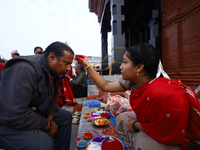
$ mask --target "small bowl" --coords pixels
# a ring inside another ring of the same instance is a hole
[[[84,115],[85,118],[89,118],[91,116],[89,115]]]
[[[85,140],[79,140],[81,141],[77,142],[77,144],[76,144],[78,148],[80,148],[81,149],[86,147],[87,145],[87,141]]]
[[[91,113],[95,113],[97,111],[95,110],[91,110]]]
[[[84,132],[84,137],[87,139],[91,138],[93,135],[91,132],[86,132],[85,134]]]
[[[88,121],[91,121],[95,118],[89,117],[91,118],[87,118]]]
[[[89,115],[90,115],[90,112],[87,112],[84,114]]]

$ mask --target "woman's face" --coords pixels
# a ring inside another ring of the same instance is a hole
[[[120,67],[121,71],[122,79],[127,80],[133,81],[134,83],[134,81],[137,77],[136,75],[137,67],[135,66],[134,65],[131,60],[127,57],[128,52],[125,52],[124,56],[123,57],[123,62]]]

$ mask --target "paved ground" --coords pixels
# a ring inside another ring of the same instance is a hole
[[[72,124],[71,137],[70,150],[75,150],[76,144],[77,135],[78,131],[79,125]],[[62,109],[65,109],[71,112],[72,114],[73,110],[73,106],[63,106]],[[76,99],[76,102],[80,104],[82,104],[82,100],[85,100],[86,98],[85,96],[84,98],[80,98]]]

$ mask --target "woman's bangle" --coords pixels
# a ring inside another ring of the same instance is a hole
[[[51,127],[47,130],[46,131],[47,133],[51,130],[52,124],[51,120],[49,120],[50,126]]]
[[[88,69],[91,65],[90,63],[85,69]]]
[[[134,128],[134,132],[138,132],[139,130],[136,128],[135,123],[138,122],[140,122],[136,120],[136,122],[135,120],[133,124],[132,125],[133,130]]]

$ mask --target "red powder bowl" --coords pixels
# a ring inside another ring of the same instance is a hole
[[[110,116],[110,114],[106,112],[105,113],[101,113],[100,116],[103,118],[109,118]]]
[[[120,141],[114,138],[114,140],[110,141],[108,140],[104,141],[103,145],[102,146],[102,150],[111,150],[109,149],[118,150],[124,150],[123,145]]]
[[[91,116],[89,115],[84,115],[85,118],[89,118]]]
[[[84,137],[86,138],[90,138],[94,135],[90,132],[86,132],[85,134],[84,132]]]
[[[84,114],[89,115],[90,115],[90,112],[87,112]]]

